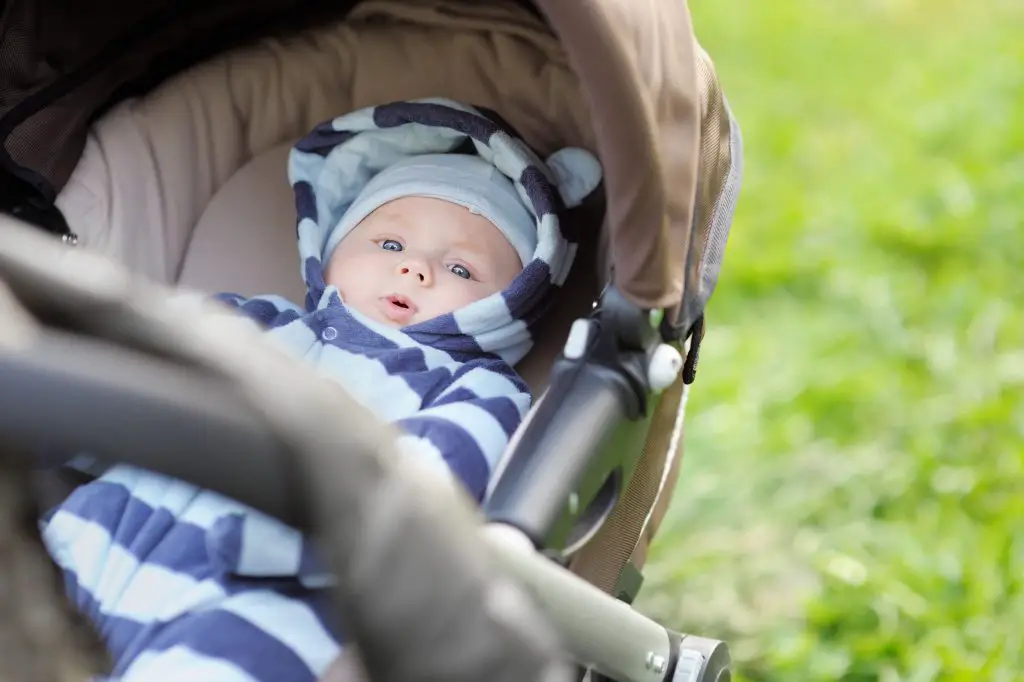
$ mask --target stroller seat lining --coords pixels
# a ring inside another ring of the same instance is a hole
[[[295,212],[293,194],[287,178],[287,161],[291,142],[277,146],[256,157],[234,174],[214,196],[197,222],[185,252],[178,280],[181,285],[207,292],[228,291],[248,296],[273,293],[297,302],[304,301],[306,287],[301,275],[295,235]]]

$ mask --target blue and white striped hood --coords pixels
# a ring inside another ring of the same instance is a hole
[[[402,158],[421,154],[454,153],[477,154],[511,179],[536,222],[538,240],[533,258],[507,289],[447,314],[401,329],[417,343],[459,354],[493,353],[512,365],[519,361],[533,345],[533,328],[559,287],[563,286],[577,249],[578,236],[570,234],[560,217],[565,208],[575,206],[598,186],[602,175],[598,162],[589,152],[575,148],[561,149],[544,162],[507,128],[480,110],[444,98],[392,103],[359,110],[321,124],[294,146],[289,163],[289,178],[295,192],[298,240],[303,274],[308,287],[306,306],[308,311],[341,302],[336,289],[325,285],[322,258],[330,234],[360,191],[376,173]]]

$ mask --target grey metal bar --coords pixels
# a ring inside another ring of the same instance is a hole
[[[593,668],[607,677],[624,682],[664,682],[672,647],[668,631],[659,624],[553,562],[536,551],[527,536],[511,526],[496,523],[483,526],[482,537],[497,554],[502,565],[530,590],[540,608],[562,639],[562,643],[577,663]]]

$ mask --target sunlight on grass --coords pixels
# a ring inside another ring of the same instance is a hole
[[[679,629],[730,639],[743,679],[769,682],[1018,680],[1024,663],[1024,413],[1024,138],[1024,4],[1017,2],[791,0],[783,3],[722,0],[691,3],[698,34],[717,65],[746,142],[744,187],[720,283],[709,309],[709,328],[689,412],[686,461],[673,509],[656,544],[639,608]]]

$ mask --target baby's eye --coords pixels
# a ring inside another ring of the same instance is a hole
[[[464,266],[460,264],[454,264],[449,267],[450,271],[454,274],[465,279],[471,279],[472,276],[469,270]]]
[[[385,239],[380,242],[381,249],[398,252],[404,250],[402,244],[396,240],[392,239]]]

